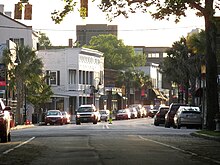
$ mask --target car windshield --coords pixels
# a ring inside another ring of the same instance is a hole
[[[59,115],[59,112],[57,111],[48,111],[47,116],[58,115]]]
[[[118,113],[125,113],[127,111],[125,110],[119,110]]]
[[[89,107],[81,107],[76,111],[79,112],[93,112],[94,111],[93,108]]]
[[[107,114],[107,112],[105,111],[100,111],[100,114]]]
[[[169,108],[161,108],[160,111],[161,114],[166,114],[168,112]]]

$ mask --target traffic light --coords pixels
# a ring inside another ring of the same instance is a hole
[[[81,7],[80,12],[80,17],[88,17],[88,0],[80,0],[80,9]]]
[[[22,3],[21,2],[17,2],[19,3],[15,4],[14,17],[14,19],[22,19]]]
[[[31,20],[32,18],[32,5],[28,3],[28,4],[25,5],[25,9],[24,18],[26,20]]]

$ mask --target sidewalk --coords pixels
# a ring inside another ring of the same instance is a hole
[[[18,125],[14,127],[11,128],[11,130],[16,130],[21,129],[30,128],[36,126],[34,124],[31,124],[27,125]]]
[[[190,134],[192,135],[190,136],[193,136],[207,139],[212,140],[214,140],[220,142],[220,136],[214,136],[202,133],[195,132]]]

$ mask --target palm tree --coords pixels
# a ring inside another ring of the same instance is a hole
[[[30,47],[26,46],[20,46],[20,45],[16,47],[16,53],[19,58],[20,58],[21,62],[19,65],[12,67],[9,71],[8,69],[9,85],[9,89],[15,91],[13,92],[17,94],[17,96],[16,119],[18,123],[19,124],[23,123],[22,118],[20,113],[20,109],[23,108],[23,104],[26,100],[32,103],[36,106],[36,101],[34,102],[35,99],[39,100],[39,96],[43,98],[45,99],[40,101],[38,101],[38,104],[45,102],[49,99],[51,94],[52,94],[51,89],[46,85],[46,81],[42,81],[44,80],[43,72],[42,67],[43,69],[43,64],[41,60],[37,57],[36,53]],[[13,64],[8,50],[5,50],[3,56],[3,61],[4,61],[6,65]],[[26,92],[29,91],[28,93]]]

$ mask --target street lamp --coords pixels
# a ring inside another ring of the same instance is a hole
[[[96,77],[94,78],[95,82],[93,84],[95,85],[91,85],[90,88],[93,99],[93,103],[95,106],[96,102],[96,93],[100,92],[99,91],[99,86],[102,85],[100,79],[100,77]],[[96,80],[97,78],[99,82],[97,83],[96,84],[97,81]],[[97,85],[97,87],[94,86]]]

